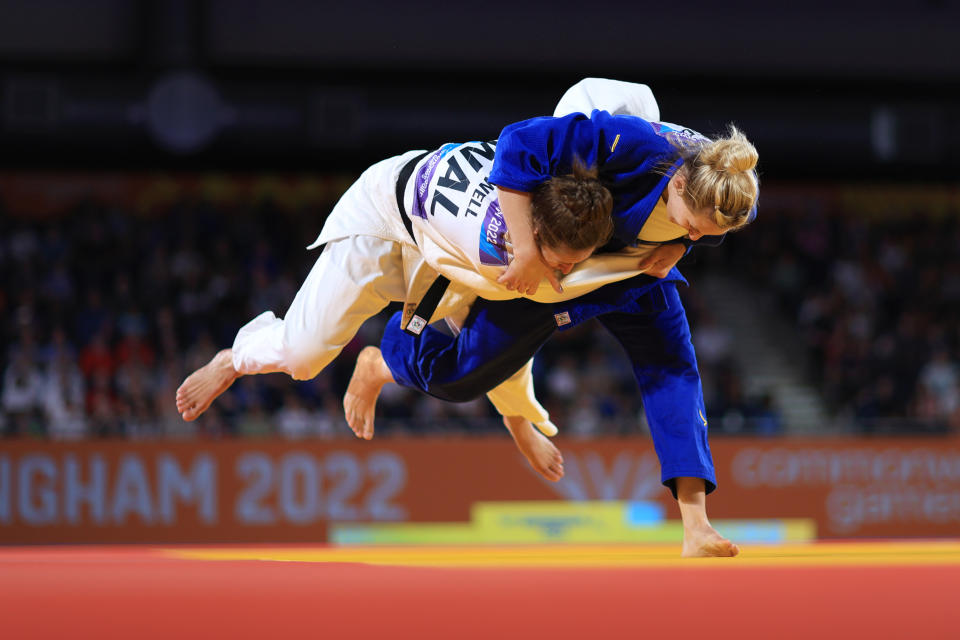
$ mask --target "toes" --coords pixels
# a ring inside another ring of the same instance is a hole
[[[361,430],[363,434],[363,438],[367,440],[372,440],[374,433],[374,425],[372,417],[365,417],[363,421],[363,425]]]
[[[345,418],[349,427],[356,437],[361,437],[361,434],[356,417],[356,415],[353,411],[345,410]]]

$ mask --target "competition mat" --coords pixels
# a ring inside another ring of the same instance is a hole
[[[747,546],[736,559],[680,559],[678,545],[574,545],[431,547],[232,546],[0,547],[0,638],[272,638],[702,638],[960,638],[960,609],[955,602],[960,580],[960,539],[908,542],[829,542],[797,545]]]

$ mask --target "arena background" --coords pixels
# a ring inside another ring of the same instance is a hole
[[[464,630],[462,616],[498,609],[516,632],[548,628],[561,638],[605,630],[620,637],[678,629],[660,618],[684,614],[652,585],[691,589],[679,576],[693,571],[701,601],[725,587],[752,603],[750,615],[712,603],[689,631],[746,637],[948,636],[960,621],[941,597],[958,578],[960,513],[960,4],[951,0],[773,3],[754,0],[651,5],[636,2],[330,3],[301,0],[2,0],[0,6],[0,470],[0,628],[13,637],[188,635],[313,637],[309,606],[320,606],[334,638],[401,631],[425,637],[485,637],[498,631],[490,620]],[[679,513],[663,487],[630,368],[615,342],[593,323],[555,337],[536,359],[535,386],[557,425],[568,476],[552,485],[529,470],[486,400],[452,406],[390,385],[379,403],[375,441],[357,442],[343,421],[339,403],[360,347],[377,342],[387,314],[372,319],[332,366],[311,382],[295,382],[279,374],[241,379],[197,423],[182,422],[173,396],[183,377],[231,342],[238,327],[265,308],[283,312],[316,256],[306,250],[338,197],[366,166],[390,155],[453,141],[492,139],[510,122],[549,113],[568,85],[589,76],[647,83],[665,120],[713,134],[734,121],[760,149],[760,219],[716,248],[695,250],[678,265],[693,285],[683,291],[701,368],[720,489],[708,499],[714,526],[744,546],[739,572],[721,574],[664,560],[680,554]],[[394,623],[365,617],[356,603],[370,592],[389,601]],[[510,599],[542,590],[556,593],[556,610],[535,599],[530,616]],[[245,606],[228,621],[217,613],[253,601],[283,612],[271,621]],[[418,596],[446,604],[426,635]],[[652,603],[644,621],[630,617],[633,595]],[[794,607],[815,583],[819,590],[802,620]],[[274,586],[270,596],[236,586],[260,580]],[[40,615],[39,598],[64,611],[62,616]],[[455,573],[423,573],[434,564]]]

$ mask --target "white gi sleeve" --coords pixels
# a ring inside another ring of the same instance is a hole
[[[647,85],[600,78],[585,78],[568,89],[556,106],[553,116],[560,117],[573,113],[583,113],[589,116],[594,109],[605,110],[614,115],[625,115],[638,116],[649,121],[660,121],[660,110],[652,91]]]

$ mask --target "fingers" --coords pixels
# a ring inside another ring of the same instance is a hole
[[[507,290],[513,291],[515,290],[524,295],[534,295],[539,288],[540,284],[540,281],[532,282],[521,282],[512,278],[507,279],[502,274],[497,280],[497,282],[504,285]],[[557,289],[559,285],[558,283],[553,286],[558,292],[562,292],[562,289]]]
[[[562,292],[562,288],[551,270],[538,259],[522,259],[515,257],[513,261],[498,275],[497,282],[502,285],[508,290],[518,292],[522,295],[532,295],[536,293],[543,279],[547,278],[557,292]]]
[[[508,290],[514,290],[515,284],[515,278],[507,276],[507,270],[505,270],[501,272],[501,275],[497,278],[497,282],[504,285]]]
[[[563,289],[561,285],[559,280],[554,273],[549,273],[548,271],[547,278],[554,290],[558,293],[563,293]]]
[[[668,244],[656,248],[649,254],[640,260],[637,264],[638,269],[654,277],[661,278],[665,277],[683,256],[685,253],[685,246],[676,244]]]
[[[674,264],[673,262],[666,261],[658,259],[652,260],[648,258],[643,260],[638,263],[638,269],[643,271],[647,275],[658,278],[662,278],[668,275]]]

